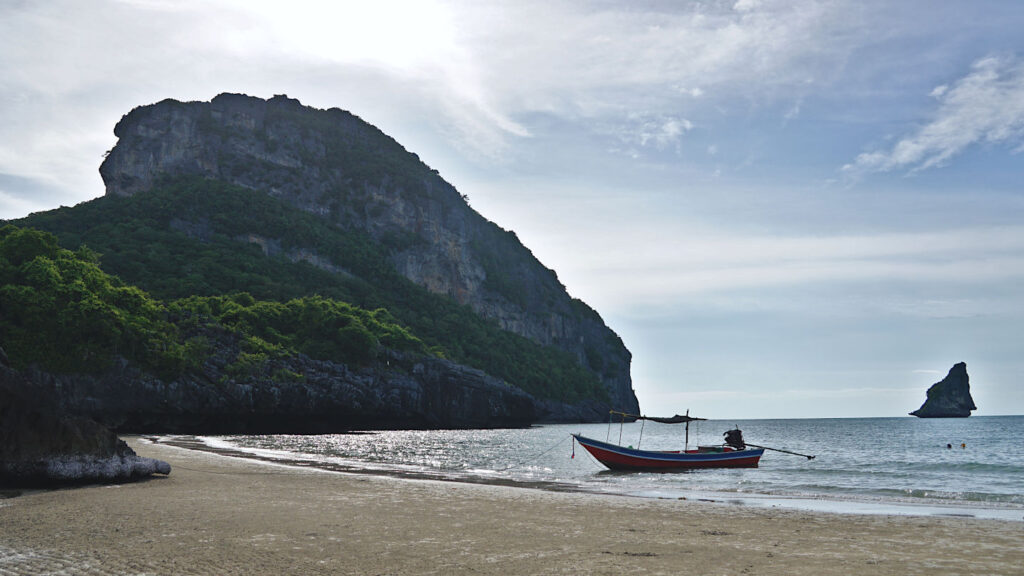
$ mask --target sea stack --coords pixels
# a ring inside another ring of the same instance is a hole
[[[930,387],[927,392],[927,399],[919,409],[909,414],[922,418],[940,418],[969,417],[972,411],[977,409],[970,393],[969,384],[969,378],[966,367],[966,363],[960,362],[952,367],[944,379]]]

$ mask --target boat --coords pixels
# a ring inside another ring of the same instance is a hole
[[[748,447],[742,439],[742,435],[738,429],[725,432],[726,440],[722,445],[699,446],[695,449],[689,449],[689,422],[703,419],[687,415],[668,417],[651,417],[611,411],[612,415],[620,415],[624,423],[626,418],[672,424],[686,423],[686,438],[683,450],[670,451],[646,450],[604,442],[573,433],[574,440],[582,446],[599,462],[610,469],[620,471],[645,471],[666,472],[710,468],[757,468],[765,447]]]
[[[658,471],[662,472],[708,468],[756,468],[765,450],[760,448],[739,450],[728,447],[700,447],[694,450],[676,451],[653,451],[620,446],[585,437],[578,434],[572,434],[576,441],[601,463],[610,469],[624,471]]]

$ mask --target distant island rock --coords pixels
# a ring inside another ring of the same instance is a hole
[[[921,418],[942,418],[969,417],[972,411],[977,409],[970,393],[969,378],[965,362],[960,362],[952,367],[944,379],[930,387],[927,392],[927,399],[921,407],[909,414]]]
[[[139,456],[110,430],[87,418],[64,416],[27,381],[4,363],[6,357],[0,348],[0,486],[23,488],[70,484],[118,482],[136,479],[156,474],[170,474],[170,465],[163,461]]]

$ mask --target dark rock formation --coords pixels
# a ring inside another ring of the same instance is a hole
[[[538,402],[541,420],[603,420],[609,407],[636,413],[640,412],[630,379],[630,355],[620,339],[589,306],[569,296],[554,272],[542,265],[515,237],[473,211],[456,189],[391,138],[350,113],[338,109],[316,110],[281,95],[268,100],[224,93],[209,102],[183,103],[171,100],[134,109],[115,126],[118,142],[100,168],[109,195],[124,196],[147,192],[162,175],[197,175],[261,191],[289,202],[340,227],[357,229],[392,247],[391,264],[406,277],[433,292],[447,295],[507,329],[542,344],[568,351],[581,365],[596,374],[607,391],[608,403],[584,402],[577,406]],[[275,238],[260,238],[261,245],[273,245]],[[328,270],[331,262],[318,262]]]
[[[962,362],[953,366],[946,377],[941,381],[931,386],[927,392],[927,398],[921,408],[909,414],[922,418],[968,417],[972,411],[977,409],[970,394],[969,383],[969,378],[966,368],[966,363]]]
[[[111,431],[91,420],[79,417],[61,417],[55,407],[41,400],[47,396],[10,368],[0,365],[0,485],[22,487],[46,486],[73,483],[113,482],[130,480],[157,474],[170,474],[170,466],[165,462],[139,456]]]
[[[200,372],[166,382],[124,361],[101,375],[74,374],[57,375],[30,368],[23,373],[41,394],[58,399],[62,411],[91,418],[120,432],[157,433],[331,433],[349,430],[395,428],[484,428],[528,426],[538,418],[533,397],[480,371],[437,358],[405,356],[389,350],[385,365],[357,371],[343,364],[297,356],[270,360],[260,371],[240,381],[226,377],[226,366],[237,356],[239,344],[233,334],[206,329],[205,334],[214,350]]]

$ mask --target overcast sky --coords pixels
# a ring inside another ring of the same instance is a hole
[[[978,415],[1024,414],[1024,3],[1013,1],[768,0],[692,1],[331,2],[226,0],[0,1],[0,219],[90,200],[104,193],[97,166],[116,141],[112,126],[133,107],[168,99],[207,101],[225,91],[268,97],[282,93],[315,107],[348,109],[392,136],[458,188],[482,215],[516,234],[577,296],[596,308],[632,352],[634,387],[646,414],[692,413],[713,418],[901,416],[921,405],[927,388],[959,361],[967,362]]]

